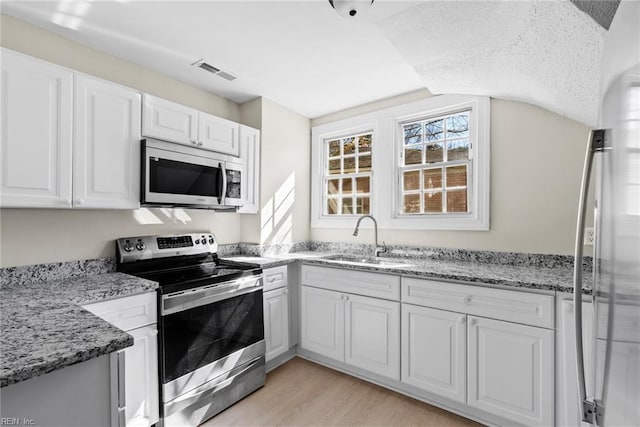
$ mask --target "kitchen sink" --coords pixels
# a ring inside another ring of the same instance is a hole
[[[352,264],[359,265],[364,265],[389,268],[407,266],[411,264],[389,259],[359,256],[347,255],[331,255],[321,258],[326,260]]]

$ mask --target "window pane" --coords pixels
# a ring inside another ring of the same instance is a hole
[[[347,174],[348,173],[355,173],[355,167],[356,161],[355,157],[351,157],[353,158],[344,158],[343,162],[344,164],[344,168],[343,173]]]
[[[352,214],[353,212],[353,202],[352,198],[344,198],[342,202],[342,214]]]
[[[359,193],[369,193],[370,191],[370,177],[359,177],[357,178],[356,179],[356,192]]]
[[[446,184],[447,188],[454,187],[467,186],[467,176],[466,165],[460,165],[462,166],[448,167],[446,169]]]
[[[467,190],[465,189],[463,190],[459,190],[447,191],[447,212],[460,212],[467,213]]]
[[[425,138],[426,142],[435,141],[443,139],[444,135],[444,120],[441,119],[425,123]]]
[[[345,155],[350,154],[354,154],[355,152],[355,144],[356,142],[354,137],[350,137],[348,138],[344,138],[342,139],[343,145],[343,154]]]
[[[404,152],[404,165],[422,164],[422,146],[406,146]]]
[[[370,198],[368,197],[358,197],[356,200],[356,213],[359,214],[369,214],[370,212]]]
[[[423,170],[423,187],[425,190],[432,189],[437,189],[442,188],[442,168],[438,168],[436,169],[427,169]]]
[[[352,180],[351,178],[346,178],[342,180],[342,190],[343,194],[345,194],[352,193],[353,189]]]
[[[404,184],[403,186],[404,190],[420,190],[420,171],[412,171],[408,172],[403,172],[403,180]]]
[[[364,156],[359,156],[358,158],[359,168],[359,172],[366,172],[371,170],[371,155],[368,155]]]
[[[341,163],[340,159],[337,159],[333,160],[329,160],[329,174],[340,174],[341,170],[340,163]]]
[[[328,198],[327,201],[327,213],[330,215],[334,215],[338,214],[338,199],[336,198]]]
[[[372,135],[370,134],[366,135],[362,135],[358,137],[358,149],[359,153],[371,152],[371,149]]]
[[[405,145],[413,145],[421,143],[421,135],[422,127],[421,123],[413,123],[415,124],[404,125],[404,137]]]
[[[332,179],[328,180],[328,187],[327,191],[329,195],[337,195],[339,192],[339,179]]]
[[[428,192],[424,194],[424,204],[426,213],[442,213],[442,192]]]
[[[331,157],[335,157],[340,155],[340,141],[338,140],[332,140],[334,141],[329,141],[329,156]]]
[[[419,193],[414,195],[403,195],[403,213],[420,213],[420,197]]]
[[[469,137],[469,113],[467,112],[462,113],[451,116],[446,119],[447,133],[447,138]]]
[[[443,143],[438,143],[434,144],[427,145],[426,150],[426,163],[434,163],[443,161]]]
[[[448,161],[461,160],[467,160],[468,158],[469,142],[468,138],[463,140],[453,141],[447,143],[447,156]]]

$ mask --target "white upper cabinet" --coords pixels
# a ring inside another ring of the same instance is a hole
[[[142,134],[144,136],[189,145],[198,146],[197,133],[198,110],[192,108],[150,95],[144,93],[143,98],[143,111]]]
[[[245,176],[243,178],[242,196],[244,203],[238,210],[239,213],[256,213],[259,211],[260,197],[260,130],[244,125],[240,125],[239,132],[239,138],[240,154],[243,164]]]
[[[201,148],[235,156],[239,156],[239,129],[240,125],[238,123],[205,113],[199,111],[198,116],[198,140],[197,145]]]
[[[23,55],[2,48],[2,132],[0,169],[0,207],[28,207],[63,208],[71,206],[72,125],[73,75],[69,70]]]
[[[139,207],[140,169],[140,160],[141,96],[138,91],[88,76],[77,74],[75,82],[75,134],[73,156],[73,206],[81,208],[110,208],[135,209]]]

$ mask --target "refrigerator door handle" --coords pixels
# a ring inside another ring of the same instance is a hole
[[[575,345],[579,398],[583,421],[598,425],[604,414],[604,407],[599,400],[592,402],[587,399],[586,392],[582,332],[582,287],[583,269],[582,265],[584,241],[584,233],[588,194],[594,157],[594,153],[604,151],[609,147],[605,147],[605,130],[594,130],[590,133],[584,165],[579,203],[574,256],[574,299]]]

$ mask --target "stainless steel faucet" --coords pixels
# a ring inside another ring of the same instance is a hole
[[[358,236],[359,228],[361,221],[366,218],[370,218],[374,224],[375,240],[374,257],[379,257],[380,253],[383,253],[387,251],[387,248],[383,241],[383,247],[379,247],[378,240],[378,228],[376,219],[371,215],[362,215],[358,220],[354,231],[352,236]]]

